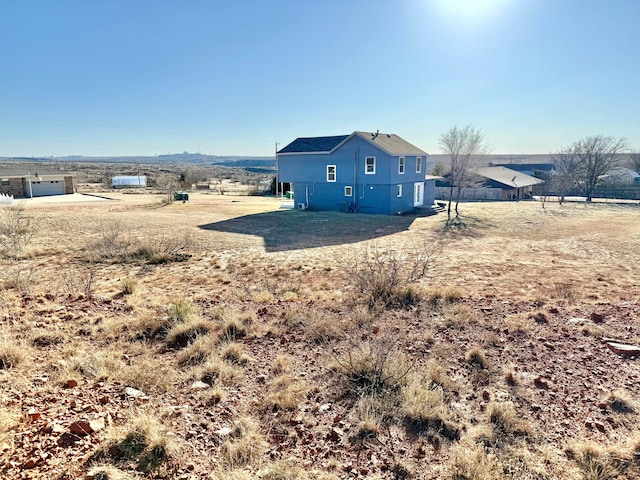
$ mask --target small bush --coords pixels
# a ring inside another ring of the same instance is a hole
[[[403,389],[403,395],[402,412],[405,424],[409,430],[417,434],[422,434],[432,431],[449,440],[460,440],[460,429],[454,424],[448,421],[448,414],[442,387],[427,382],[414,376]]]
[[[621,390],[617,390],[612,392],[606,397],[605,401],[613,411],[624,414],[629,413],[633,413],[636,411],[636,407],[635,403],[627,393]]]
[[[224,360],[232,364],[241,366],[247,364],[252,360],[251,356],[244,351],[244,347],[240,344],[236,343],[231,343],[226,346],[223,351],[221,355]]]
[[[305,480],[309,478],[304,468],[290,461],[279,461],[270,465],[264,469],[260,478],[263,480]]]
[[[482,370],[487,368],[487,360],[485,355],[481,348],[476,346],[468,350],[465,356],[467,363],[474,369],[478,370]]]
[[[459,302],[464,296],[463,290],[455,286],[445,286],[443,287],[439,286],[430,290],[427,295],[427,299],[429,303],[435,306],[440,305],[450,305]]]
[[[347,380],[352,393],[356,395],[374,395],[392,391],[397,391],[400,387],[402,381],[413,367],[406,359],[402,353],[398,351],[393,340],[383,338],[350,345],[345,352],[333,355],[337,365],[335,370]]]
[[[269,387],[268,393],[265,399],[265,406],[268,410],[277,411],[283,410],[288,411],[297,410],[301,402],[303,401],[308,389],[307,385],[299,381],[295,381],[288,375],[282,375],[276,379]]]
[[[168,345],[173,348],[183,348],[194,342],[198,338],[208,334],[212,330],[212,325],[208,321],[201,319],[188,319],[181,323],[174,323],[167,333],[166,340]]]
[[[378,244],[370,244],[360,251],[352,252],[344,263],[344,272],[349,282],[353,282],[359,300],[363,300],[370,309],[374,309],[378,305],[393,308],[404,308],[412,306],[419,301],[420,297],[417,290],[411,286],[426,276],[441,252],[443,246],[437,242],[426,240],[420,245],[413,244],[404,246],[392,245],[382,246]]]
[[[267,445],[263,436],[259,431],[258,423],[250,418],[246,417],[239,420],[235,425],[227,440],[222,446],[220,454],[222,466],[226,470],[231,470],[246,467],[258,461],[262,456]]]
[[[136,289],[137,285],[137,280],[133,278],[129,277],[125,277],[127,278],[123,278],[120,282],[120,289],[123,295],[130,295],[134,293]]]
[[[38,222],[36,216],[25,208],[24,202],[20,202],[13,204],[0,207],[0,253],[6,257],[15,260],[23,256],[34,236],[36,235]]]
[[[499,462],[493,454],[487,452],[485,448],[478,446],[470,448],[464,448],[461,445],[452,451],[451,467],[452,473],[451,478],[454,480],[499,480],[503,478]]]
[[[530,434],[531,430],[529,424],[518,415],[512,402],[490,402],[487,408],[490,423],[496,431],[497,437],[502,441],[508,441],[509,437],[516,436],[525,436]]]
[[[574,448],[570,448],[566,450],[568,458],[575,461],[580,469],[583,476],[584,480],[614,480],[620,478],[629,466],[630,462],[613,450],[608,451],[597,445],[583,443],[578,445]]]
[[[8,370],[15,367],[27,359],[27,347],[20,341],[3,337],[0,341],[0,370]]]
[[[97,459],[108,458],[117,463],[127,464],[133,462],[137,465],[137,469],[142,472],[154,472],[161,464],[165,464],[177,458],[178,450],[177,444],[170,439],[174,438],[167,435],[166,429],[159,420],[149,415],[138,412],[127,424],[111,433],[111,438],[97,454]]]
[[[216,343],[215,339],[210,335],[202,335],[197,337],[194,341],[178,354],[177,361],[180,366],[192,366],[202,364],[208,360],[212,353]]]
[[[192,302],[186,299],[180,299],[169,303],[168,308],[169,322],[172,324],[181,323],[185,322],[192,314],[194,312],[194,308]]]

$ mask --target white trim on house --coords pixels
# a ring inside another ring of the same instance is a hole
[[[375,175],[376,171],[376,157],[374,156],[366,156],[365,159],[365,174],[368,175]],[[373,159],[372,167],[372,171],[369,171],[369,159]]]
[[[336,165],[327,165],[326,168],[326,178],[327,183],[331,183],[336,182],[337,172]],[[332,180],[331,176],[333,176]]]

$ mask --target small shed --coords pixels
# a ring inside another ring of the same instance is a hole
[[[143,188],[147,186],[147,177],[143,175],[137,175],[133,176],[113,176],[111,184],[113,189],[124,188]]]

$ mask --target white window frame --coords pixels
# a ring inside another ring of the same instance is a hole
[[[422,171],[422,157],[416,157],[416,173],[421,173]]]
[[[405,162],[406,164],[405,158],[406,157],[402,156],[400,158],[399,156],[398,170],[398,174],[404,174],[406,169],[406,167]]]
[[[326,168],[326,174],[327,182],[330,183],[336,182],[337,172],[337,170],[336,165],[327,165]],[[333,169],[333,172],[330,172],[330,169]],[[333,175],[333,179],[330,178],[331,175]]]
[[[366,156],[365,159],[365,174],[372,175],[376,174],[376,157],[374,156]],[[371,159],[373,160],[372,165],[372,169],[373,170],[369,171],[369,165],[368,161]]]
[[[398,184],[397,187],[397,197],[399,198],[403,196],[403,186],[402,184]]]
[[[353,195],[353,190],[352,186],[345,186],[344,189],[344,195],[347,197],[352,197]]]

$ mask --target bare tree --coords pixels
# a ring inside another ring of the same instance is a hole
[[[629,165],[631,169],[638,173],[640,173],[640,153],[631,153],[629,156]]]
[[[561,148],[558,152],[552,154],[552,161],[554,165],[554,173],[550,180],[551,180],[550,188],[554,190],[558,197],[561,205],[564,201],[567,193],[578,185],[577,174],[578,168],[580,161],[578,155],[578,144],[575,143],[569,146]]]
[[[440,135],[439,142],[442,151],[450,157],[451,185],[450,184],[448,211],[447,209],[448,223],[451,219],[451,205],[453,198],[455,187],[456,193],[455,208],[456,218],[459,218],[458,206],[461,193],[469,180],[470,175],[469,168],[469,163],[472,157],[486,153],[488,149],[484,136],[481,130],[469,125],[461,128],[456,125],[448,131]]]
[[[583,189],[588,202],[592,201],[593,193],[602,176],[619,163],[621,154],[629,149],[626,139],[622,137],[618,138],[607,136],[598,135],[594,136],[586,137],[577,142],[576,149],[579,162],[577,173],[578,173],[578,182]]]

